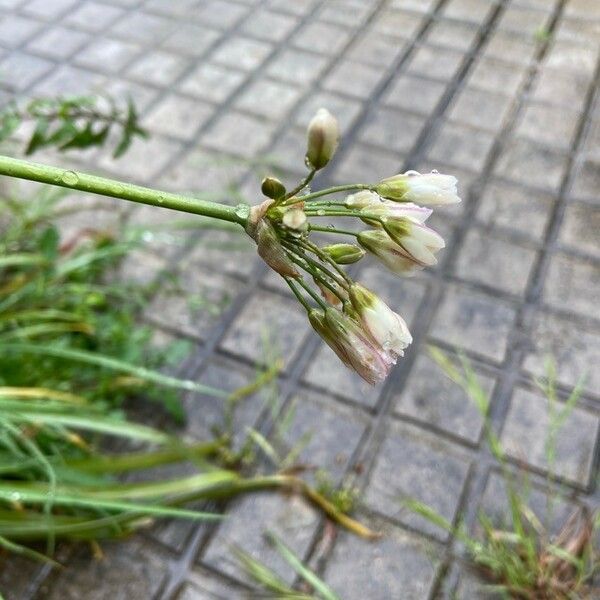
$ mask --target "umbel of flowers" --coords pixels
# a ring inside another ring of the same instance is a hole
[[[184,212],[238,224],[255,240],[259,254],[268,265],[283,277],[307,312],[311,325],[344,363],[372,384],[382,381],[413,339],[402,317],[394,312],[374,293],[352,279],[343,267],[361,260],[368,252],[396,274],[408,276],[425,267],[436,264],[436,253],[444,247],[444,240],[425,224],[432,212],[430,206],[458,203],[456,177],[435,172],[422,174],[413,171],[392,176],[373,184],[348,184],[312,192],[308,186],[317,172],[327,166],[337,149],[339,134],[338,122],[326,109],[320,109],[309,124],[306,163],[309,174],[290,192],[275,178],[266,178],[261,186],[266,201],[252,208],[244,204],[235,207],[210,201],[157,190],[120,181],[0,155],[0,175],[24,179]],[[314,232],[341,237],[341,241],[320,246],[310,236]],[[350,227],[333,226],[331,219],[351,219]],[[366,227],[357,232],[351,223]],[[339,197],[342,192],[353,192],[345,197]]]
[[[298,186],[289,192],[278,179],[269,177],[263,181],[262,192],[268,199],[251,210],[245,229],[257,244],[258,253],[269,266],[283,277],[307,312],[311,325],[343,362],[371,384],[381,382],[412,341],[412,337],[403,318],[391,309],[374,293],[352,279],[343,267],[361,260],[368,252],[397,275],[410,276],[420,269],[437,264],[436,253],[445,246],[442,236],[426,225],[432,206],[459,203],[456,177],[435,172],[423,174],[413,171],[392,176],[374,184],[350,184],[312,192],[308,186],[317,172],[327,166],[338,146],[339,128],[336,120],[326,109],[320,109],[309,124],[306,163],[309,173]],[[342,217],[364,224],[368,227],[359,231],[322,224],[323,220]],[[344,237],[343,242],[320,246],[310,239],[313,231]],[[349,191],[355,192],[342,199],[338,194]]]

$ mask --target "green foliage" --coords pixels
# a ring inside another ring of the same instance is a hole
[[[431,348],[430,353],[449,378],[462,387],[484,416],[486,441],[501,471],[506,490],[509,512],[508,526],[500,527],[482,510],[479,515],[480,535],[472,535],[461,523],[454,525],[430,507],[413,499],[403,501],[407,508],[456,537],[465,547],[476,568],[491,585],[486,586],[489,590],[500,594],[504,597],[531,600],[587,599],[592,597],[589,585],[600,566],[593,546],[600,522],[598,518],[583,507],[575,511],[556,536],[552,536],[530,507],[528,498],[529,486],[520,481],[510,468],[501,445],[487,417],[488,399],[468,361],[462,356],[457,364],[437,348]],[[546,377],[537,381],[538,386],[547,397],[549,405],[550,423],[545,446],[550,473],[554,464],[555,448],[558,431],[572,410],[580,394],[582,382],[578,383],[564,404],[558,401],[556,387],[556,372],[553,362],[548,360]],[[554,483],[554,477],[549,474],[549,483]],[[548,492],[555,495],[560,492]]]
[[[241,567],[249,578],[259,585],[268,596],[284,600],[340,600],[330,587],[317,576],[313,571],[303,564],[302,560],[281,540],[272,532],[266,532],[265,537],[268,542],[287,563],[291,566],[294,571],[313,592],[307,593],[296,590],[279,577],[276,573],[244,551],[238,548],[234,548],[234,553]]]
[[[117,131],[117,140],[113,155],[116,159],[126,152],[135,136],[146,137],[146,132],[140,127],[136,108],[130,99],[124,107],[119,106],[112,98],[93,96],[78,96],[58,98],[38,98],[21,105],[13,101],[0,114],[0,142],[9,139],[24,122],[33,122],[32,132],[26,145],[25,154],[30,155],[43,148],[54,147],[62,151],[73,149],[84,149],[105,144],[112,132]]]
[[[157,372],[177,349],[174,345],[159,349],[151,344],[153,329],[140,325],[136,317],[152,293],[154,288],[115,280],[114,270],[124,255],[138,244],[139,233],[131,237],[124,228],[120,239],[100,230],[88,229],[64,242],[52,218],[64,213],[63,192],[51,191],[21,203],[7,196],[0,201],[0,386],[41,387],[85,396],[92,403],[118,407],[124,399],[143,390],[144,397],[160,401],[176,417],[183,417],[176,389],[192,390],[224,397],[225,393],[191,382],[182,382]]]

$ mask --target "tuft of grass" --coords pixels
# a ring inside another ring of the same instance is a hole
[[[266,596],[283,600],[340,600],[339,596],[309,568],[302,561],[278,536],[269,531],[264,534],[267,541],[290,566],[312,593],[303,592],[290,586],[273,571],[262,563],[240,548],[234,547],[233,552],[241,568],[250,579],[260,586]]]
[[[499,528],[484,511],[479,514],[481,537],[470,534],[463,524],[454,525],[430,507],[412,499],[404,500],[407,508],[450,533],[463,544],[474,567],[488,583],[486,589],[506,597],[527,600],[584,600],[593,598],[592,582],[600,567],[594,543],[600,524],[600,518],[584,507],[576,509],[554,537],[528,505],[528,486],[521,483],[510,469],[499,439],[492,429],[487,414],[489,401],[472,368],[465,358],[461,356],[459,366],[437,348],[431,348],[430,353],[449,378],[462,387],[484,416],[485,438],[488,446],[499,466],[505,484],[509,510],[509,527]],[[547,377],[536,382],[549,400],[551,425],[545,447],[550,472],[555,460],[555,444],[559,429],[577,402],[581,389],[581,383],[577,385],[560,409],[557,401],[555,370],[551,361],[547,362]],[[549,475],[549,482],[554,482],[553,476]]]

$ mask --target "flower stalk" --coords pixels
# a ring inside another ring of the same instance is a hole
[[[419,270],[437,264],[435,254],[444,247],[443,238],[424,224],[433,211],[429,207],[459,202],[455,177],[434,172],[422,175],[414,171],[396,175],[375,183],[355,183],[335,186],[312,192],[309,187],[315,175],[333,160],[338,144],[339,128],[334,116],[321,108],[309,124],[305,160],[308,173],[289,193],[283,183],[273,177],[264,178],[261,189],[266,199],[253,207],[243,204],[234,207],[77,172],[0,156],[0,174],[204,216],[240,225],[256,243],[258,253],[267,265],[283,277],[304,309],[313,328],[346,365],[372,384],[382,381],[413,340],[404,320],[372,292],[356,282],[342,267],[359,262],[368,253],[394,273],[409,276]],[[354,237],[354,244],[347,243],[347,238],[321,247],[309,238],[313,232]],[[338,219],[349,219],[359,230],[337,225]],[[318,225],[314,221],[335,218],[336,224]],[[344,199],[337,194],[353,192]]]

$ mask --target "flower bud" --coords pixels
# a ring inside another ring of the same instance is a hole
[[[376,340],[383,349],[391,352],[398,356],[403,356],[405,350],[412,341],[412,337],[404,320],[376,295],[361,285],[355,282],[350,289],[350,300],[353,308],[366,331]]]
[[[273,199],[278,199],[284,196],[286,192],[286,189],[282,182],[277,179],[273,177],[267,177],[263,179],[261,186],[262,193],[267,197]]]
[[[356,245],[344,243],[339,243],[326,246],[320,249],[327,254],[332,260],[341,265],[352,264],[359,261],[365,254],[364,250]]]
[[[349,208],[358,208],[360,209],[372,206],[376,206],[382,202],[382,198],[375,192],[367,190],[364,190],[347,196],[344,202],[345,206]]]
[[[422,269],[424,266],[416,262],[382,230],[369,230],[358,233],[357,242],[368,252],[372,254],[377,258],[391,271],[397,274],[408,276],[413,275],[415,271]]]
[[[271,223],[267,220],[263,218],[256,225],[254,239],[256,240],[258,253],[268,266],[281,275],[296,278],[299,274],[294,265],[287,256]]]
[[[309,124],[306,159],[308,165],[317,170],[321,169],[326,166],[333,156],[337,148],[339,139],[339,127],[337,121],[330,112],[323,108],[320,108]]]
[[[457,194],[457,179],[453,176],[440,174],[434,171],[428,174],[421,174],[415,171],[410,171],[380,181],[375,187],[378,194],[391,200],[402,202],[413,202],[430,206],[452,204],[457,203],[461,201]]]
[[[300,230],[304,228],[306,224],[307,218],[305,213],[302,208],[295,207],[290,209],[286,210],[282,217],[282,221],[284,225],[291,229]]]

